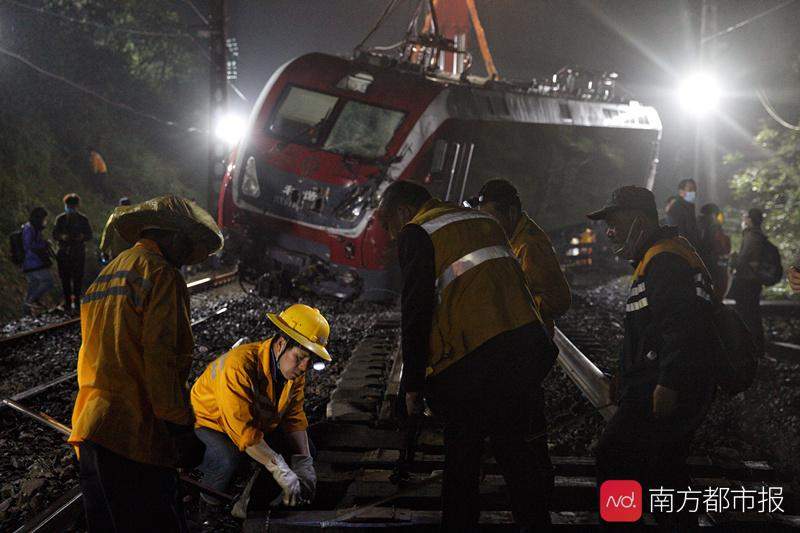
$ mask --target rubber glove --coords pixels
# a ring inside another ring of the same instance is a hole
[[[305,455],[292,455],[291,460],[292,469],[299,479],[302,492],[302,498],[304,503],[310,503],[314,499],[316,488],[317,479],[313,463],[313,457]]]
[[[297,476],[287,464],[281,455],[276,452],[269,447],[263,439],[258,444],[249,447],[245,450],[247,454],[260,463],[269,471],[282,490],[282,502],[288,506],[294,506],[299,503],[301,494],[301,487],[300,482]]]

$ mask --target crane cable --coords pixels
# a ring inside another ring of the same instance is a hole
[[[768,100],[766,93],[762,88],[757,88],[756,93],[760,102],[768,114],[778,123],[782,126],[792,131],[800,131],[800,125],[793,125],[779,116],[777,112]]]
[[[356,50],[359,50],[373,34],[377,31],[384,21],[397,5],[399,0],[390,0],[383,12],[377,21],[374,25],[366,35],[360,42],[356,47]]]

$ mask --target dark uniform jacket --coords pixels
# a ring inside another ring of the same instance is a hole
[[[56,218],[53,233],[54,238],[58,244],[58,255],[61,257],[72,257],[76,255],[82,256],[85,251],[85,242],[91,240],[92,236],[92,231],[88,219],[81,213],[76,211],[61,213]]]
[[[756,273],[760,260],[764,243],[766,238],[761,229],[753,227],[745,229],[742,234],[742,242],[740,251],[734,265],[736,271],[734,276],[735,280],[741,281],[743,280],[756,282],[760,285],[760,280]]]
[[[712,383],[707,356],[713,346],[711,337],[707,333],[710,329],[712,284],[699,258],[686,240],[678,237],[677,229],[663,226],[646,249],[651,254],[645,253],[637,264],[626,305],[624,341],[620,359],[620,391],[622,396],[643,397],[651,395],[655,386],[659,384],[674,390],[691,393],[704,391]],[[668,251],[680,245],[697,259],[692,265],[684,256]],[[653,255],[656,245],[662,251]]]
[[[678,195],[671,200],[666,209],[667,221],[668,225],[677,227],[679,234],[687,238],[692,245],[696,247],[698,244],[698,231],[694,204],[685,200]]]

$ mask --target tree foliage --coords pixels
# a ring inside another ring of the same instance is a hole
[[[764,156],[747,160],[739,153],[726,156],[726,163],[738,163],[744,165],[740,171],[734,174],[731,185],[735,200],[740,208],[760,207],[765,213],[765,231],[781,250],[786,260],[794,262],[800,251],[800,132],[764,126],[755,138],[755,142],[763,151]]]
[[[166,2],[154,2],[150,0],[48,0],[50,10],[63,16],[64,24],[91,37],[95,46],[113,51],[117,56],[125,59],[130,74],[149,85],[154,91],[169,87],[169,82],[185,81],[197,74],[199,53],[205,45],[197,40],[192,34],[194,30],[181,21],[179,14]]]

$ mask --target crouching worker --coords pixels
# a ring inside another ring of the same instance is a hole
[[[246,344],[236,347],[210,364],[192,388],[191,400],[196,416],[196,434],[206,445],[205,457],[199,468],[203,475],[202,482],[219,491],[225,491],[245,453],[265,467],[281,490],[275,492],[286,506],[295,506],[312,500],[316,489],[316,477],[306,429],[308,424],[304,409],[305,373],[316,357],[328,362],[332,359],[326,348],[330,330],[329,324],[318,310],[302,304],[294,304],[278,315],[269,313],[268,318],[281,332],[266,341]],[[208,503],[217,503],[204,496]]]
[[[86,292],[81,304],[82,343],[78,358],[79,391],[74,406],[70,442],[78,449],[80,464],[80,482],[89,531],[187,531],[178,492],[177,467],[193,468],[203,459],[204,446],[194,433],[194,421],[186,382],[192,360],[193,340],[190,322],[188,289],[178,269],[183,265],[200,262],[222,247],[222,235],[210,215],[192,202],[170,195],[135,205],[118,220],[119,235],[133,245],[105,267]]]

